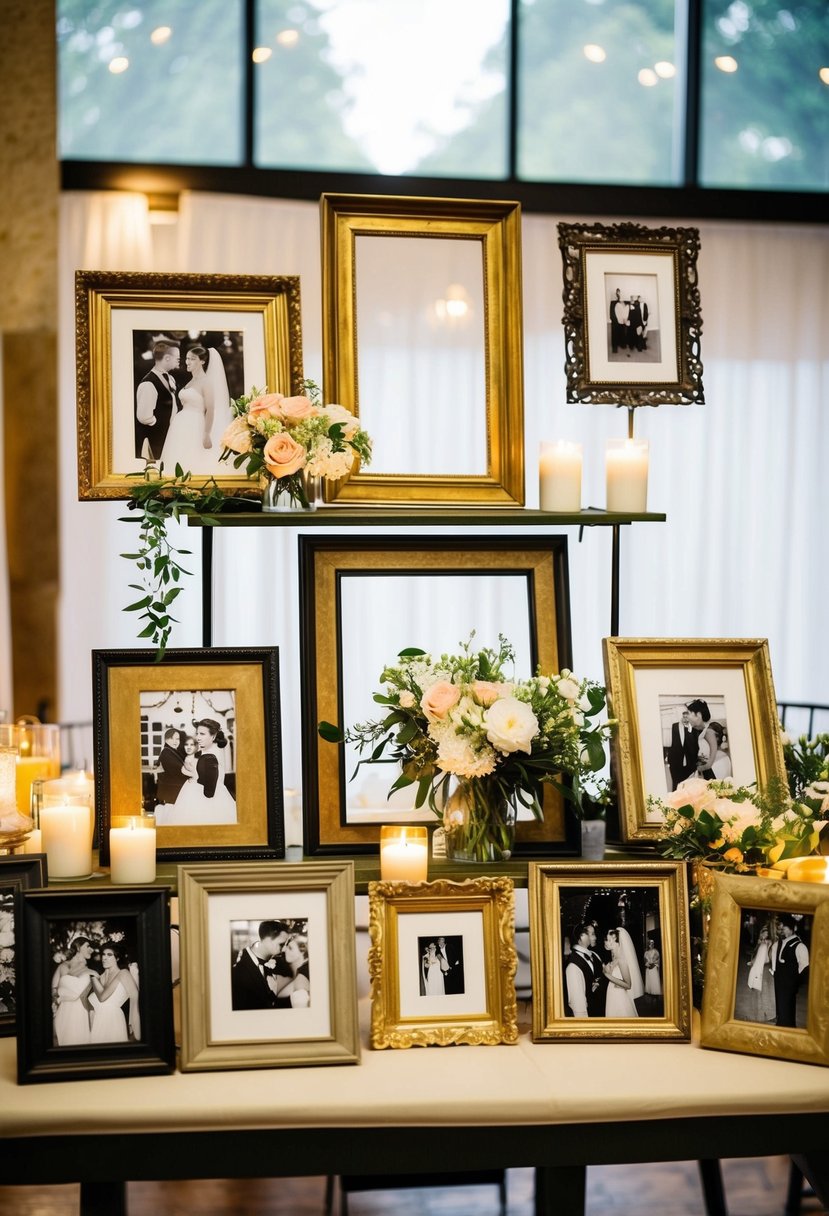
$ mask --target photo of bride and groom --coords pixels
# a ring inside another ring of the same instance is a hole
[[[224,825],[238,823],[235,764],[235,693],[229,690],[201,690],[183,693],[149,692],[140,694],[142,717],[142,761],[145,807],[155,818],[156,826]]]
[[[441,996],[462,994],[465,990],[464,980],[463,939],[461,935],[420,937],[418,943],[420,958],[419,988],[421,996]]]
[[[662,727],[663,754],[667,792],[672,793],[681,782],[693,776],[709,779],[723,780],[732,777],[733,771],[729,744],[725,701],[722,696],[682,698],[675,696],[660,696],[659,703]]]
[[[233,417],[230,400],[244,394],[243,332],[204,331],[157,333],[142,330],[133,332],[135,408],[135,457],[163,466],[166,473],[172,475],[177,464],[184,470],[199,475],[216,475],[230,471],[218,460],[222,453],[221,438]]]
[[[664,1016],[664,1007],[660,942],[658,894],[644,889],[585,891],[561,899],[565,1012],[567,1017],[621,1019]]]

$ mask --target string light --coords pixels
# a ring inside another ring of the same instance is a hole
[[[719,56],[714,59],[715,66],[721,71],[725,73],[735,73],[738,69],[738,62],[731,56]]]
[[[270,59],[273,53],[272,48],[261,46],[254,49],[252,53],[252,60],[256,63],[263,63]]]
[[[167,26],[158,26],[150,34],[150,41],[155,45],[162,45],[169,40],[173,32],[171,27]]]
[[[120,74],[126,71],[129,67],[129,59],[122,56],[113,58],[109,63],[108,66],[109,71],[113,74]]]

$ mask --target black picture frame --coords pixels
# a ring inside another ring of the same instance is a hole
[[[566,536],[461,536],[379,537],[302,535],[298,539],[303,737],[303,806],[306,855],[350,855],[379,853],[380,823],[357,823],[348,821],[345,793],[351,772],[346,770],[345,746],[321,740],[317,731],[320,720],[348,727],[343,720],[343,658],[345,645],[342,612],[345,579],[360,575],[371,581],[386,575],[424,575],[439,578],[455,574],[480,576],[482,586],[501,576],[518,576],[526,582],[526,608],[531,652],[529,677],[540,663],[546,672],[571,666],[571,630]],[[519,856],[577,856],[580,848],[579,825],[557,790],[545,789],[545,820],[518,823],[515,852]],[[430,649],[428,621],[408,644]],[[352,654],[360,655],[360,639],[351,636],[346,640]],[[376,626],[372,612],[366,612],[361,622],[367,632]],[[379,684],[380,670],[364,674],[374,688]],[[501,631],[509,636],[512,623],[505,621]],[[429,826],[439,827],[436,817],[428,815]],[[390,653],[383,662],[393,662],[396,656]]]
[[[169,861],[280,860],[285,856],[278,648],[169,649],[158,663],[149,649],[92,651],[93,693],[93,740],[97,826],[101,865],[109,865],[109,830],[115,816],[154,813],[147,776],[150,741],[141,739],[141,697],[148,689],[181,693],[183,700],[192,695],[194,707],[199,694],[222,690],[233,692],[233,740],[229,762],[243,777],[233,788],[236,821],[218,824],[156,825],[158,858]],[[179,717],[187,718],[187,706],[181,705]]]
[[[16,1013],[21,947],[19,931],[22,892],[28,889],[46,886],[48,881],[47,861],[46,854],[0,856],[0,911],[2,918],[0,925],[0,1038],[16,1034],[17,1021]],[[12,957],[6,957],[9,951]]]
[[[566,402],[609,404],[630,407],[704,403],[700,346],[702,320],[696,261],[701,247],[698,228],[654,228],[627,222],[610,225],[558,223],[559,244],[563,259]],[[637,324],[632,307],[618,347],[611,308],[617,286],[639,309]],[[642,314],[649,301],[649,313]]]
[[[24,891],[21,902],[22,946],[18,1032],[18,1080],[19,1084],[171,1073],[176,1062],[172,1010],[172,972],[170,946],[169,887]],[[54,939],[61,925],[95,924],[104,931],[108,921],[128,926],[139,971],[139,1003],[141,1026],[139,1041],[87,1043],[59,1046],[55,1041],[51,986],[56,969]]]

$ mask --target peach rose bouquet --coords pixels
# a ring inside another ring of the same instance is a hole
[[[514,665],[514,648],[500,635],[498,651],[487,647],[472,651],[472,637],[456,655],[433,656],[417,649],[407,649],[380,676],[384,687],[373,696],[384,712],[377,720],[356,725],[344,732],[330,723],[320,723],[319,732],[326,741],[356,744],[362,764],[393,763],[398,773],[388,793],[416,786],[415,808],[427,805],[443,820],[449,854],[459,860],[492,861],[510,857],[518,806],[523,806],[541,819],[545,784],[554,784],[572,799],[584,781],[606,767],[605,743],[611,724],[595,721],[605,708],[605,689],[568,671],[517,680],[507,667]]]
[[[371,460],[371,440],[352,413],[339,404],[322,405],[318,386],[307,379],[303,384],[304,394],[290,397],[253,388],[250,393],[231,402],[234,417],[221,438],[223,450],[220,460],[244,469],[249,477],[261,479],[263,487],[263,511],[311,509],[316,504],[311,482],[318,479],[339,480],[350,475],[357,460],[366,466]]]

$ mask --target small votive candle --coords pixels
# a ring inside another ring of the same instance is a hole
[[[647,493],[649,458],[648,440],[627,439],[608,439],[606,450],[606,490],[608,511],[629,514],[645,513],[647,509]]]
[[[428,838],[426,826],[390,825],[381,827],[380,854],[381,879],[385,881],[402,881],[414,883],[427,880],[428,867]]]
[[[583,459],[582,444],[563,440],[541,443],[539,462],[539,493],[540,509],[552,512],[577,512],[581,510],[581,490]]]
[[[92,871],[92,845],[93,827],[90,809],[87,803],[72,804],[67,801],[56,804],[43,805],[40,812],[40,827],[42,839],[42,851],[46,853],[49,879],[69,879],[89,877]]]
[[[823,856],[808,856],[792,859],[786,870],[787,877],[789,881],[829,884],[829,857]]]
[[[154,882],[156,875],[156,827],[146,825],[142,817],[131,817],[126,826],[111,828],[109,836],[110,850],[110,879],[113,884],[138,884]]]

